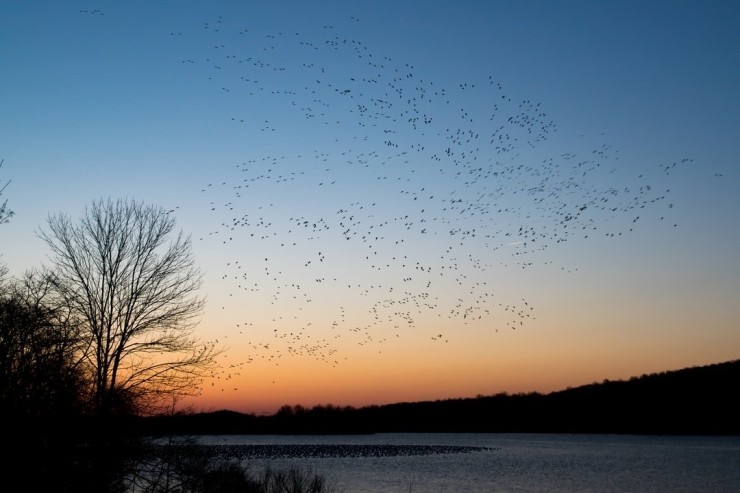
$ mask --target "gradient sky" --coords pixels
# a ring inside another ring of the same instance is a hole
[[[14,276],[43,263],[49,251],[36,234],[53,212],[79,217],[87,204],[99,198],[133,198],[173,210],[205,275],[206,310],[197,329],[200,337],[227,346],[220,370],[191,404],[196,410],[228,409],[269,414],[284,404],[359,405],[533,391],[546,392],[599,381],[732,360],[740,356],[740,165],[740,5],[736,2],[635,1],[411,2],[128,1],[7,1],[0,3],[0,183],[11,181],[4,195],[16,215],[0,229],[0,254]]]

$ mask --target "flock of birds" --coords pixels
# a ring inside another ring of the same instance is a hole
[[[526,298],[507,288],[514,276],[529,268],[570,269],[556,264],[557,252],[571,243],[626,234],[643,224],[669,219],[672,205],[666,178],[690,159],[638,168],[620,161],[618,150],[607,144],[593,146],[593,138],[557,139],[559,127],[540,102],[516,96],[493,77],[453,84],[435,81],[414,66],[374,52],[369,45],[328,25],[305,34],[234,26],[235,20],[217,17],[185,32],[170,32],[174,44],[201,46],[194,55],[181,58],[182,70],[207,89],[236,134],[274,152],[260,156],[247,151],[243,160],[225,165],[220,178],[204,185],[200,191],[209,207],[212,229],[194,238],[218,250],[223,265],[220,280],[228,291],[228,299],[217,307],[233,325],[228,331],[232,345],[251,341],[252,354],[222,371],[223,386],[246,364],[261,358],[278,365],[283,357],[311,357],[335,366],[345,361],[348,344],[381,353],[387,345],[408,338],[438,345],[482,331],[517,330],[536,317],[534,308]]]

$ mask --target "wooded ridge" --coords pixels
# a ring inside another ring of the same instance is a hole
[[[735,395],[740,385],[740,359],[728,362],[632,377],[628,380],[604,381],[545,394],[537,393],[506,394],[417,402],[409,402],[361,407],[317,406],[309,409],[302,406],[284,406],[272,416],[259,416],[226,410],[212,412],[143,418],[141,425],[148,434],[348,434],[395,432],[472,432],[668,434],[740,434],[740,405]]]

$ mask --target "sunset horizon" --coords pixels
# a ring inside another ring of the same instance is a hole
[[[740,138],[740,65],[739,4],[731,2],[459,2],[160,2],[92,3],[35,1],[4,3],[2,126],[0,133],[0,198],[14,213],[0,228],[0,262],[13,280],[55,263],[43,236],[55,216],[77,223],[96,200],[131,200],[163,210],[181,232],[203,281],[196,294],[205,302],[192,331],[199,343],[220,350],[216,369],[199,382],[198,395],[175,401],[175,409],[202,412],[223,410],[269,416],[284,406],[363,406],[536,392],[547,393],[597,382],[733,361],[740,347],[740,222]]]

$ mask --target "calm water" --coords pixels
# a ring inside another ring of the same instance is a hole
[[[283,457],[270,459],[257,458],[245,461],[258,472],[267,463],[277,467],[298,466],[322,473],[345,493],[412,492],[422,493],[461,492],[600,492],[673,493],[682,492],[725,493],[740,492],[740,437],[676,437],[613,435],[471,434],[378,434],[363,436],[204,436],[199,438],[203,444],[251,445],[260,450],[270,450],[269,445],[277,445],[279,450],[314,450],[309,447],[290,448],[295,445],[320,445],[319,450],[330,451],[329,457]],[[477,450],[449,449],[445,447],[482,447]],[[343,456],[342,451],[349,451],[353,456]],[[368,456],[374,450],[380,451],[376,456]]]

